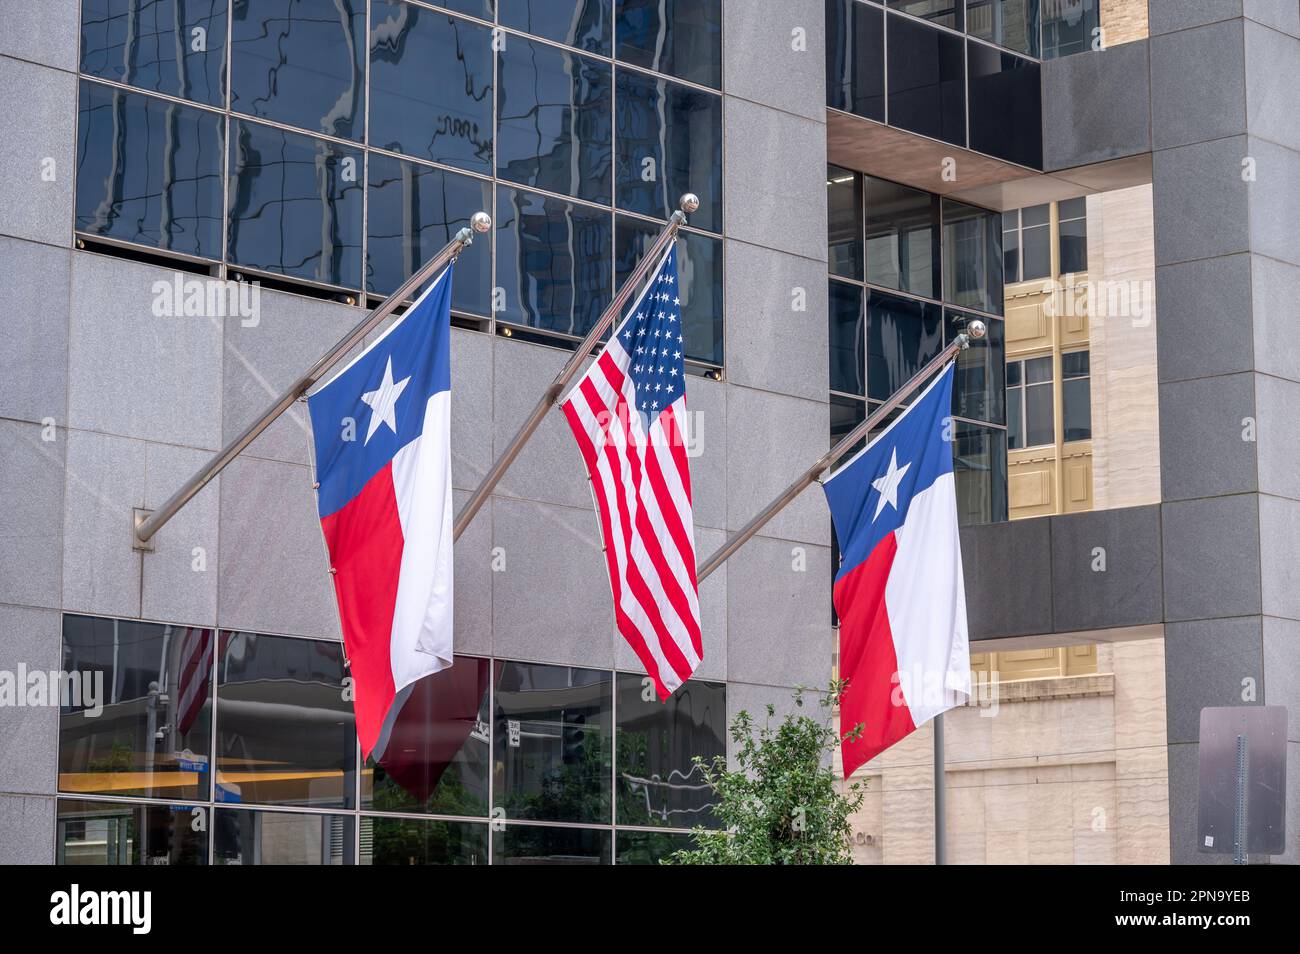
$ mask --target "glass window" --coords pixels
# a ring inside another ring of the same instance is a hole
[[[863,177],[857,173],[834,166],[828,166],[827,186],[829,270],[831,274],[860,281],[863,277],[864,244],[863,201]]]
[[[928,361],[942,349],[942,310],[939,305],[900,297],[872,290],[868,295],[867,324],[867,369],[868,397],[883,401],[890,397]]]
[[[617,58],[624,62],[714,88],[721,88],[721,0],[616,0],[617,6],[615,34],[617,39]]]
[[[368,158],[369,197],[366,290],[388,295],[451,240],[477,210],[491,211],[491,183],[374,152]],[[475,235],[473,248],[458,259],[454,278],[452,306],[456,311],[483,316],[490,315],[491,255],[492,235]]]
[[[480,823],[386,817],[361,818],[361,864],[386,865],[484,865],[488,863],[488,825]]]
[[[605,204],[611,202],[611,122],[612,108],[610,66],[599,61],[518,37],[509,37],[500,55],[497,101],[498,106],[496,160],[497,176],[518,183]]]
[[[714,756],[725,756],[727,735],[725,684],[690,680],[661,703],[648,676],[620,672],[617,677],[616,803],[618,824],[675,828],[718,827],[712,812],[714,796],[693,760],[697,755],[710,765]]]
[[[996,213],[955,202],[945,198],[942,203],[943,215],[943,246],[944,300],[949,303],[999,315],[1003,314],[1003,266],[1001,217]]]
[[[959,31],[963,29],[964,17],[964,0],[885,0],[888,7]]]
[[[595,323],[612,297],[612,217],[610,212],[499,185],[495,223],[496,282],[504,297],[497,319],[580,337]]]
[[[497,661],[494,729],[495,759],[494,806],[504,808],[506,818],[610,824],[611,804],[612,673],[606,671],[501,661]],[[549,845],[553,828],[530,828],[516,832],[518,838],[506,838],[507,848],[498,858],[544,850],[533,846],[535,836],[539,845]],[[607,861],[609,850],[607,837],[602,850]]]
[[[493,864],[562,865],[591,865],[611,863],[611,831],[564,827],[536,826],[508,824],[493,836]]]
[[[620,829],[616,833],[616,865],[656,865],[679,850],[685,849],[690,850],[696,846],[692,834],[662,831],[655,832]]]
[[[617,165],[616,204],[622,209],[666,220],[678,207],[680,196],[689,191],[698,195],[702,205],[690,218],[693,227],[717,233],[722,232],[722,166],[721,97],[621,68],[616,71],[617,98],[616,133]]]
[[[1034,169],[1042,169],[1042,156],[1040,66],[1037,62],[971,42],[968,46],[968,85],[971,149]]]
[[[222,631],[218,665],[217,772],[215,801],[322,807],[355,807],[356,740],[353,706],[344,689],[343,645],[339,642]]]
[[[958,354],[954,382],[952,412],[955,416],[1002,424],[1004,420],[1004,369],[1006,365],[1003,322],[999,320],[980,318],[986,325],[986,337],[971,342],[969,347]],[[950,341],[963,331],[970,320],[977,317],[946,309],[945,316],[946,327],[945,340]]]
[[[866,402],[845,396],[831,394],[830,399],[830,417],[831,447],[835,446],[866,418]]]
[[[355,863],[355,816],[348,814],[326,814],[217,808],[213,824],[213,845],[214,863],[221,865],[338,865]]]
[[[240,112],[339,137],[360,140],[364,133],[366,0],[233,0],[231,43],[231,108]]]
[[[228,259],[237,264],[294,277],[353,288],[359,287],[361,258],[363,156],[360,151],[343,148],[328,142],[242,120],[231,120],[230,203]]]
[[[1042,59],[1062,57],[1091,50],[1100,24],[1100,0],[1050,0],[1042,6]]]
[[[1046,356],[1007,363],[1007,402],[1008,446],[1012,449],[1053,444],[1055,440],[1053,397],[1052,357]]]
[[[962,525],[1003,521],[1007,520],[1007,477],[1006,432],[998,428],[957,421],[954,437],[954,468],[959,521]]]
[[[959,36],[901,16],[891,15],[889,19],[887,34],[887,58],[888,123],[893,126],[962,146],[966,146],[964,40]]]
[[[455,12],[477,17],[484,20],[492,21],[494,17],[494,0],[434,0],[437,6],[446,8]]]
[[[1021,222],[1022,280],[1049,278],[1051,273],[1050,230],[1050,206],[1045,204],[1023,209],[1021,213]]]
[[[868,282],[930,298],[937,298],[940,279],[939,228],[939,202],[937,196],[873,177],[865,177],[865,237]]]
[[[1002,214],[1004,271],[1004,284],[1011,284],[1020,281],[1019,210],[1013,210]]]
[[[212,659],[215,637],[212,630],[71,615],[63,616],[62,672],[77,676],[59,687],[59,790],[63,792],[192,800],[209,797]]]
[[[80,82],[79,97],[76,202],[76,228],[81,231],[196,256],[221,258],[223,120],[220,115],[84,81]]]
[[[453,666],[416,681],[404,696],[380,765],[368,759],[362,779],[362,808],[366,810],[487,817],[488,813],[488,780],[490,771],[489,698],[490,662],[485,659],[455,656]]]
[[[499,0],[498,21],[501,25],[607,57],[610,56],[611,0]]]
[[[863,290],[860,286],[832,280],[829,284],[829,350],[830,364],[829,381],[831,390],[865,396],[865,370]]]
[[[826,48],[827,106],[880,122],[885,121],[884,98],[884,27],[882,10],[852,0],[826,0]]]
[[[680,230],[677,244],[679,282],[678,286],[683,322],[684,352],[687,358],[720,366],[723,361],[723,249],[721,239]],[[617,287],[621,287],[661,230],[661,226],[619,214],[616,218],[615,266]]]
[[[176,0],[142,3],[138,0],[81,0],[81,72],[106,79],[215,106],[224,106],[223,78],[226,52],[227,0],[184,3]]]
[[[1063,353],[1061,357],[1062,365],[1062,390],[1064,441],[1076,441],[1091,439],[1090,368],[1090,354],[1087,350]]]
[[[1087,272],[1087,239],[1086,200],[1081,197],[1059,203],[1058,212],[1060,271],[1062,275]]]
[[[966,0],[968,32],[972,35],[1034,57],[1039,56],[1039,0]]]
[[[408,3],[374,0],[371,8],[369,144],[484,174],[492,173],[493,115],[491,29]]]
[[[202,806],[132,804],[59,798],[57,812],[56,865],[206,865],[208,859],[207,808]],[[195,823],[200,817],[204,822],[195,831]]]

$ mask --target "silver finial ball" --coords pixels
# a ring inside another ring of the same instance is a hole
[[[682,211],[688,214],[692,214],[698,210],[700,203],[698,196],[692,193],[686,193],[681,198],[679,202],[679,206]]]
[[[971,320],[967,326],[966,331],[972,339],[980,339],[984,338],[987,332],[986,324],[981,320]]]
[[[492,226],[492,220],[490,215],[482,210],[472,215],[470,221],[471,228],[477,233],[484,234],[488,232]]]

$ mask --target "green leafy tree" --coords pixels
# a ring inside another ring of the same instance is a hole
[[[768,704],[766,724],[758,730],[748,712],[740,711],[729,728],[736,750],[737,771],[729,770],[726,757],[695,758],[715,796],[714,814],[722,824],[722,830],[694,829],[695,848],[679,850],[661,862],[665,864],[728,864],[743,865],[852,864],[850,816],[860,807],[864,797],[862,783],[854,783],[841,793],[829,757],[839,745],[833,714],[845,683],[833,682],[819,701],[825,716],[819,720],[806,713],[790,714],[774,727],[775,708]],[[795,707],[804,708],[805,702],[802,689],[794,692]],[[845,737],[855,740],[863,729],[858,724]]]

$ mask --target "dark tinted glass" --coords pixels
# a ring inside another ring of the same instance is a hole
[[[827,102],[828,106],[881,122],[885,121],[884,102],[884,27],[882,10],[851,0],[826,0],[826,48]]]
[[[368,158],[369,197],[366,290],[388,294],[454,237],[476,211],[491,209],[491,186],[488,182],[371,152]],[[473,246],[461,254],[455,266],[452,307],[456,310],[487,317],[490,307],[491,235],[476,235]]]
[[[942,309],[938,304],[925,303],[871,290],[868,301],[867,337],[868,371],[868,397],[877,400],[886,400],[942,348]]]
[[[1039,0],[966,0],[968,29],[970,34],[1008,48],[1037,57],[1039,53]]]
[[[340,865],[355,863],[355,815],[260,811],[221,808],[215,810],[213,824],[214,863],[221,865]]]
[[[690,216],[691,226],[714,232],[722,232],[721,97],[620,68],[616,73],[617,96],[616,133],[617,163],[616,204],[625,210],[665,219],[678,209],[679,196],[688,191],[696,193],[702,202],[698,211]]]
[[[1001,217],[996,213],[944,199],[942,204],[943,234],[944,300],[950,303],[1000,315],[1003,311],[1003,269]]]
[[[1043,6],[1042,19],[1042,59],[1050,59],[1090,51],[1093,46],[1095,31],[1100,27],[1100,0],[1072,0],[1066,3],[1054,3],[1050,1]]]
[[[227,27],[227,0],[156,0],[142,3],[138,0],[81,0],[81,72],[215,106],[224,106],[223,82]]]
[[[1091,438],[1091,416],[1089,378],[1078,378],[1065,381],[1062,388],[1064,442],[1087,440]]]
[[[968,50],[970,149],[1036,169],[1042,168],[1040,67],[1038,63],[975,43],[969,43]]]
[[[499,58],[496,173],[503,179],[608,205],[611,201],[611,138],[612,108],[610,67],[606,63],[510,35]]]
[[[1066,379],[1088,375],[1090,368],[1090,352],[1086,351],[1064,352],[1061,357],[1062,365],[1062,376]]]
[[[677,241],[678,291],[681,303],[685,357],[721,366],[723,359],[723,251],[722,240],[681,230]],[[617,286],[621,287],[661,230],[660,226],[622,215],[616,217],[616,250],[615,261]]]
[[[82,81],[79,96],[76,202],[77,230],[197,256],[221,258],[223,119],[215,114]]]
[[[233,0],[231,43],[231,109],[337,137],[360,140],[364,133],[366,3],[362,0]]]
[[[936,196],[872,177],[866,177],[866,204],[865,221],[867,281],[925,297],[938,297],[940,278],[939,232],[939,204]]]
[[[500,0],[498,22],[504,26],[605,56],[610,56],[611,36],[611,0]],[[514,42],[512,36],[507,42]]]
[[[851,432],[851,430],[864,420],[866,416],[866,402],[839,395],[830,395],[830,419],[831,447],[836,444]]]
[[[592,326],[612,297],[612,215],[608,212],[500,185],[498,189],[495,225],[496,261],[496,283],[504,295],[497,319],[581,337]]]
[[[369,143],[373,145],[485,174],[492,173],[493,71],[490,28],[408,4],[377,0],[371,6]]]
[[[663,859],[682,849],[690,850],[695,847],[694,839],[690,834],[669,832],[650,832],[621,829],[616,832],[616,864],[625,865],[657,865]]]
[[[631,64],[714,88],[721,87],[721,0],[616,0],[617,59]]]
[[[829,345],[830,367],[829,374],[830,390],[865,396],[865,371],[863,289],[859,286],[831,280],[829,284]]]
[[[959,522],[965,524],[1005,521],[1007,517],[1007,476],[1006,435],[1003,430],[987,426],[957,422],[955,431],[954,466]]]
[[[959,145],[966,145],[964,70],[964,40],[960,36],[896,15],[889,18],[887,43],[888,83],[888,121],[890,125]]]
[[[831,274],[858,280],[863,279],[863,177],[857,173],[829,165],[827,183],[828,227],[828,266]]]
[[[1058,206],[1059,225],[1058,229],[1059,241],[1060,271],[1062,275],[1087,271],[1087,239],[1086,204],[1083,198],[1062,201]]]
[[[79,678],[59,686],[59,790],[67,792],[127,796],[206,800],[209,790],[211,707],[211,670],[215,639],[214,631],[137,622],[64,615],[61,670]],[[54,687],[47,687],[49,694],[41,704],[51,704]],[[26,701],[32,702],[32,689],[29,684]]]
[[[1007,436],[1009,449],[1019,449],[1025,447],[1024,436],[1024,391],[1022,387],[1012,385],[1009,381],[1007,395]],[[1010,370],[1019,364],[1008,365],[1008,376],[1010,379]]]
[[[446,8],[455,12],[477,17],[491,22],[494,16],[494,0],[433,0],[435,5]]]
[[[1049,206],[1042,206],[1043,216],[1041,224],[1037,224],[1037,217],[1030,215],[1035,209],[1024,209],[1024,226],[1021,231],[1020,236],[1023,248],[1021,280],[1027,280],[1046,278],[1051,276]]]
[[[692,763],[696,755],[710,765],[714,757],[726,755],[726,685],[689,680],[661,704],[649,676],[621,673],[617,674],[617,824],[678,828],[715,827],[719,824],[711,812],[717,798],[705,782],[703,772]]]
[[[237,264],[329,284],[359,287],[361,259],[363,157],[361,152],[316,139],[241,120],[231,120],[229,259]]]
[[[58,799],[56,863],[62,865],[203,865],[208,861],[208,808],[199,806],[173,805],[169,806]]]
[[[342,644],[336,642],[223,631],[218,663],[217,778],[215,801],[327,807],[355,807],[356,738],[350,689],[345,693]]]
[[[362,846],[361,863],[379,865],[484,865],[488,863],[488,825],[479,823],[376,817],[362,817]]]
[[[891,8],[931,22],[958,30],[963,30],[964,15],[964,0],[885,0],[887,6]]]
[[[493,864],[591,865],[611,863],[611,830],[602,830],[516,825],[511,824],[493,835]]]
[[[1048,357],[1029,358],[1023,362],[1026,382],[1030,384],[1052,381],[1052,359]]]
[[[1024,390],[1023,399],[1025,411],[1025,429],[1024,434],[1025,446],[1040,446],[1053,444],[1055,440],[1053,397],[1053,386],[1050,382],[1027,386]]]
[[[1020,257],[1019,228],[1015,225],[1016,213],[1005,213],[1003,217],[1003,230],[1004,283],[1009,284],[1020,281]]]
[[[979,318],[987,325],[985,338],[971,341],[969,347],[958,354],[954,381],[952,415],[1000,424],[1004,422],[1004,371],[1005,363],[1004,326],[1000,320]],[[972,317],[949,309],[945,314],[945,340],[950,341],[965,328]]]
[[[484,816],[488,815],[489,741],[489,660],[456,656],[453,666],[417,681],[401,699],[399,712],[393,723],[382,766],[369,759],[362,780],[362,809],[394,812]]]

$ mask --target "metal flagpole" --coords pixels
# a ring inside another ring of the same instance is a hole
[[[472,244],[474,233],[486,233],[492,226],[491,216],[481,211],[471,216],[470,227],[462,228],[453,239],[431,259],[412,274],[404,283],[319,359],[285,391],[251,424],[206,463],[160,507],[152,512],[136,511],[134,531],[137,549],[152,550],[148,541],[189,501],[332,367],[403,303],[426,281],[458,256],[462,250]]]
[[[651,269],[656,265],[664,250],[675,237],[680,226],[685,224],[687,215],[695,212],[699,206],[699,198],[690,192],[681,197],[678,210],[673,213],[664,229],[620,290],[578,346],[559,374],[545,391],[522,426],[482,480],[465,506],[457,516],[453,530],[453,541],[458,540],[542,421],[562,395],[565,387],[573,378],[596,343],[617,317]]]
[[[943,714],[941,713],[933,718],[934,748],[934,779],[935,843],[935,865],[947,865],[946,826],[946,787]]]
[[[703,581],[779,512],[815,481],[904,400],[922,385],[935,371],[968,345],[970,340],[984,338],[986,327],[982,321],[972,320],[965,332],[960,334],[913,376],[883,404],[820,458],[697,568],[697,583]]]

